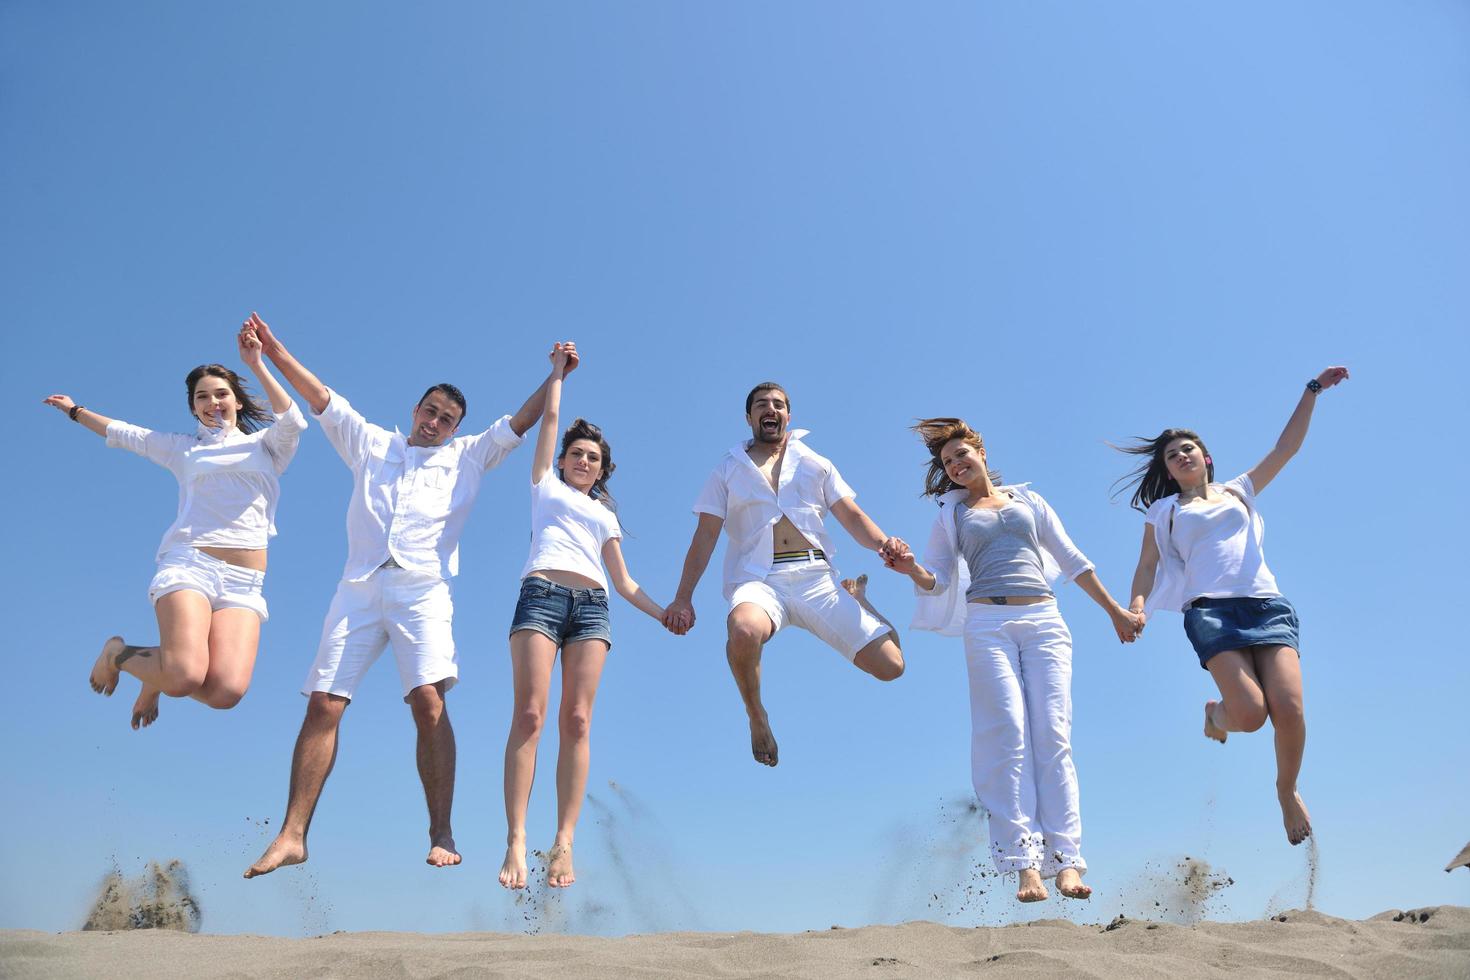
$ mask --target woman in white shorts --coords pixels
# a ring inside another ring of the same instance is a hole
[[[1349,377],[1346,367],[1329,367],[1309,382],[1274,449],[1253,468],[1225,483],[1216,483],[1213,460],[1197,432],[1174,428],[1121,449],[1145,461],[1121,483],[1133,489],[1131,504],[1145,514],[1146,526],[1132,588],[1131,610],[1150,617],[1158,609],[1183,611],[1184,627],[1201,667],[1209,672],[1221,696],[1204,703],[1204,735],[1225,744],[1229,732],[1254,732],[1270,720],[1274,730],[1277,794],[1287,838],[1295,846],[1311,835],[1311,820],[1297,786],[1306,740],[1298,614],[1280,590],[1263,554],[1264,524],[1255,500],[1303,444],[1318,394]]]
[[[621,530],[606,485],[614,469],[609,446],[597,427],[577,418],[562,437],[560,458],[555,458],[562,380],[578,364],[574,346],[557,344],[552,353],[552,368],[532,469],[532,542],[510,631],[510,646],[514,683],[514,712],[505,752],[504,793],[508,830],[506,856],[498,879],[503,886],[514,889],[527,887],[526,816],[557,649],[562,653],[562,690],[559,718],[560,745],[557,765],[558,829],[548,854],[547,883],[554,888],[573,884],[572,844],[590,766],[590,726],[594,699],[611,642],[606,584],[608,579],[626,600],[661,623],[665,611],[628,574],[620,547]]]
[[[213,708],[228,709],[238,703],[249,686],[267,608],[261,592],[279,492],[279,478],[291,460],[307,421],[263,363],[253,313],[236,338],[241,359],[250,367],[270,401],[270,412],[256,403],[235,371],[216,363],[198,366],[186,376],[187,402],[199,425],[193,434],[157,432],[107,417],[57,393],[43,400],[107,440],[108,446],[127,449],[170,469],[180,484],[178,517],[162,538],[149,591],[161,633],[157,646],[130,646],[118,635],[107,640],[91,671],[89,681],[95,691],[111,697],[124,670],[141,680],[142,689],[132,709],[132,728],[146,727],[157,719],[159,694],[193,698]]]
[[[933,526],[922,566],[903,542],[884,558],[888,566],[911,577],[920,600],[913,627],[963,636],[969,675],[972,721],[972,780],[978,799],[988,813],[992,856],[998,872],[1019,874],[1018,900],[1031,903],[1049,897],[1042,879],[1052,877],[1063,896],[1086,899],[1092,891],[1081,879],[1087,868],[1080,849],[1081,829],[1078,784],[1071,752],[1071,633],[1058,611],[1051,584],[1059,577],[1075,581],[1109,615],[1120,642],[1132,642],[1143,622],[1112,599],[1045,500],[1024,484],[1003,486],[988,469],[982,437],[958,418],[933,418],[915,426],[931,455],[924,494],[937,497],[941,510]]]

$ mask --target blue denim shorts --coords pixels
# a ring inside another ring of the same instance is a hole
[[[1299,621],[1293,605],[1283,597],[1228,597],[1195,599],[1184,612],[1185,631],[1197,654],[1201,667],[1207,669],[1206,662],[1218,653],[1258,645],[1284,645],[1300,652]]]
[[[569,643],[592,639],[604,640],[611,648],[610,620],[607,591],[601,588],[579,589],[567,587],[533,575],[528,575],[522,582],[510,632],[533,630],[547,636],[561,648]]]

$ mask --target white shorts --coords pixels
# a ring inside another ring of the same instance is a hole
[[[809,559],[800,561],[777,564],[764,580],[738,585],[730,599],[730,611],[744,603],[754,604],[765,612],[774,626],[773,635],[789,624],[809,630],[850,661],[873,640],[892,631],[890,627],[870,613],[839,585],[834,571],[824,559]]]
[[[452,631],[453,604],[449,582],[436,576],[398,568],[379,568],[365,582],[340,581],[326,618],[317,654],[301,693],[324,692],[350,699],[366,673],[387,646],[392,646],[405,700],[414,688],[444,680],[446,691],[457,683],[458,667]]]
[[[268,610],[262,592],[265,573],[227,563],[190,546],[182,546],[166,552],[159,560],[148,589],[149,601],[155,604],[164,595],[185,590],[198,592],[208,599],[214,612],[226,608],[243,608],[255,612],[263,624],[268,618]]]

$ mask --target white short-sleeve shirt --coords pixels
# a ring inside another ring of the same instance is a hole
[[[602,561],[602,548],[608,541],[622,537],[621,530],[615,514],[603,503],[568,486],[553,467],[531,488],[532,508],[532,540],[529,557],[521,573],[522,578],[534,571],[551,570],[571,572],[597,582],[602,589],[607,587],[605,568]]]
[[[723,592],[728,601],[740,584],[764,580],[772,569],[773,529],[783,515],[832,560],[833,546],[824,523],[827,513],[836,502],[857,496],[830,461],[804,445],[805,429],[791,431],[775,491],[748,454],[749,439],[735,446],[720,460],[696,501],[692,510],[721,518],[728,538],[723,568]]]
[[[234,426],[224,429],[200,425],[194,435],[160,432],[115,420],[106,427],[107,446],[129,450],[167,468],[179,482],[178,514],[159,544],[158,557],[179,546],[265,549],[276,532],[275,516],[280,494],[279,476],[285,472],[297,449],[306,419],[293,402],[284,412],[276,414],[274,424],[246,435]]]
[[[449,579],[458,573],[458,542],[479,491],[484,473],[500,463],[521,441],[505,415],[480,434],[456,437],[436,447],[411,447],[401,431],[390,431],[366,421],[344,397],[332,390],[329,402],[318,417],[329,441],[353,473],[354,486],[347,513],[348,556],[343,575],[347,581],[363,581],[391,557],[403,568]]]
[[[1248,475],[1242,475],[1220,487],[1219,500],[1195,501],[1173,508],[1169,539],[1184,564],[1182,594],[1186,603],[1198,598],[1257,597],[1276,597],[1281,595],[1274,576],[1266,564],[1263,550],[1264,522],[1254,505],[1253,486]]]

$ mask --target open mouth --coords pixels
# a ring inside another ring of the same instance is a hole
[[[762,419],[760,424],[763,431],[771,433],[778,431],[780,423],[779,418],[775,417],[766,417]]]

